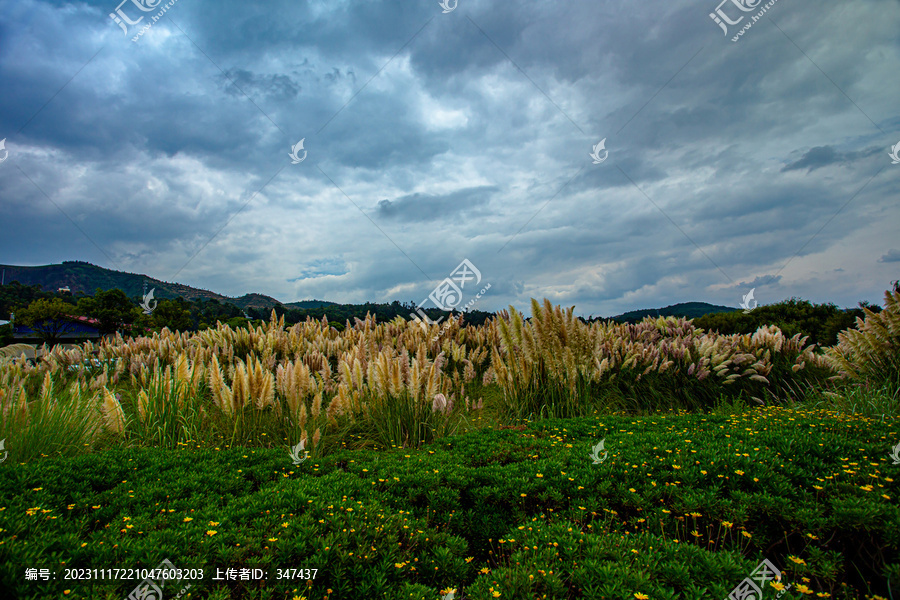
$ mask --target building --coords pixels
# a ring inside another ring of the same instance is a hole
[[[62,343],[74,343],[78,344],[86,341],[99,339],[101,335],[99,328],[99,323],[96,319],[92,319],[82,316],[71,316],[66,324],[64,329],[58,336],[58,340]],[[39,343],[43,340],[41,334],[24,325],[14,325],[13,335],[13,339],[18,342],[29,343]]]

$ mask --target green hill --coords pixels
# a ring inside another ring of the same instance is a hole
[[[634,323],[639,322],[649,315],[653,317],[660,316],[665,317],[669,316],[678,317],[683,317],[689,319],[700,317],[705,315],[726,312],[732,312],[739,309],[737,308],[711,304],[703,302],[688,302],[673,305],[658,309],[642,309],[628,312],[609,318],[614,321]]]
[[[270,309],[280,305],[290,308],[316,308],[335,304],[318,300],[308,300],[284,304],[268,296],[253,293],[234,298],[229,297],[210,291],[181,284],[162,281],[145,275],[125,272],[108,269],[80,261],[64,261],[64,263],[30,267],[10,265],[0,265],[0,270],[4,284],[16,281],[23,285],[40,285],[44,291],[55,292],[60,288],[68,287],[73,294],[93,295],[97,289],[107,290],[117,288],[123,290],[128,297],[143,296],[145,282],[148,289],[155,289],[154,297],[158,299],[174,299],[182,296],[185,300],[212,299],[232,304],[244,310],[249,308]]]

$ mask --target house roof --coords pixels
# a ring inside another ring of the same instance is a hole
[[[95,324],[99,324],[99,320],[91,318],[84,316],[79,316],[67,315],[68,318],[84,323]]]

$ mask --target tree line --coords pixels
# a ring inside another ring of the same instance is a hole
[[[140,306],[143,297],[128,297],[121,289],[97,290],[93,296],[77,293],[43,291],[39,285],[25,286],[15,281],[0,288],[0,316],[14,315],[14,325],[27,325],[44,341],[51,344],[56,343],[76,326],[78,317],[86,317],[95,321],[92,325],[103,335],[119,332],[127,336],[144,335],[167,328],[173,331],[197,331],[216,326],[220,322],[236,327],[255,326],[270,319],[273,309],[278,318],[284,317],[285,325],[292,325],[310,318],[320,321],[324,316],[332,327],[342,331],[348,322],[353,325],[356,319],[365,319],[370,313],[379,322],[388,322],[399,316],[409,320],[417,308],[415,304],[396,301],[389,303],[340,304],[304,309],[297,309],[278,305],[274,308],[250,307],[244,310],[233,304],[213,299],[187,300],[183,298],[155,300],[150,313],[146,315]],[[482,325],[494,313],[470,311],[464,314],[466,322],[473,325]],[[447,319],[452,313],[432,308],[421,310],[432,320]],[[0,347],[12,342],[12,327],[0,327]]]
[[[167,328],[173,331],[196,331],[216,326],[220,322],[236,327],[255,326],[270,319],[272,308],[252,308],[244,310],[233,304],[213,299],[186,300],[182,297],[158,300],[149,315],[140,308],[141,297],[128,297],[121,289],[97,290],[93,296],[77,293],[43,291],[39,285],[27,286],[14,282],[0,287],[0,317],[15,313],[15,324],[27,325],[47,343],[55,343],[77,323],[73,317],[88,317],[101,334],[121,333],[127,336],[144,335]],[[864,318],[864,308],[879,312],[881,307],[864,301],[856,308],[844,310],[831,303],[815,304],[797,297],[779,303],[759,306],[748,313],[741,311],[709,314],[692,320],[696,327],[725,334],[748,334],[765,325],[776,325],[787,335],[801,334],[820,347],[834,345],[839,332],[856,326],[856,318]],[[390,303],[338,304],[312,308],[296,309],[279,305],[274,308],[277,317],[283,317],[287,326],[312,318],[317,320],[325,319],[339,331],[370,314],[379,322],[388,322],[399,316],[409,321],[417,311],[416,304],[394,301]],[[482,311],[467,311],[464,316],[466,324],[482,325],[495,314]],[[434,308],[421,309],[431,320],[444,322],[454,314]],[[12,327],[0,327],[0,346],[12,343]],[[900,289],[899,280],[891,282],[895,291]]]

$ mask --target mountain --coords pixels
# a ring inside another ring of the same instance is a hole
[[[732,312],[740,308],[715,305],[703,302],[688,302],[673,305],[658,309],[644,309],[627,312],[610,318],[612,320],[618,322],[628,322],[633,323],[641,321],[647,316],[655,317],[660,316],[664,317],[668,316],[681,317],[689,319],[700,317],[710,313]]]
[[[317,300],[309,300],[287,303],[282,303],[272,297],[253,293],[234,298],[181,284],[165,282],[145,275],[125,272],[108,269],[80,261],[64,261],[64,263],[30,267],[9,265],[0,265],[0,281],[7,283],[17,281],[23,285],[40,285],[43,290],[54,292],[59,288],[68,287],[73,294],[93,295],[97,288],[104,290],[117,288],[123,290],[128,297],[143,297],[145,282],[148,290],[154,289],[154,297],[158,299],[173,299],[180,296],[187,300],[204,299],[230,303],[242,309],[255,308],[270,309],[280,305],[294,309],[311,308],[334,305],[335,303]]]
[[[56,292],[58,288],[68,287],[73,294],[93,295],[97,288],[105,290],[117,288],[123,290],[128,297],[143,297],[145,282],[147,290],[154,289],[154,298],[159,299],[173,299],[180,296],[188,300],[204,299],[233,304],[244,310],[251,308],[268,310],[280,306],[289,309],[307,310],[328,307],[339,307],[337,303],[319,300],[308,300],[284,303],[266,295],[251,293],[235,298],[228,297],[214,292],[177,283],[169,283],[145,275],[111,270],[81,261],[64,261],[63,263],[32,267],[8,265],[0,265],[0,282],[9,283],[16,280],[23,285],[40,285],[44,291]],[[740,309],[701,302],[688,302],[657,309],[645,309],[627,312],[609,319],[619,322],[637,322],[648,316],[681,316],[689,319],[712,313],[731,312]],[[356,305],[340,305],[349,310]]]

